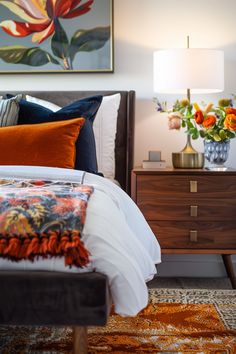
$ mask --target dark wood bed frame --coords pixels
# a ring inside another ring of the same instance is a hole
[[[106,324],[110,309],[110,299],[108,281],[106,276],[97,272],[80,274],[55,272],[37,271],[0,271],[0,282],[1,286],[0,295],[0,325],[51,326],[73,326],[73,353],[87,353],[87,326],[102,326]],[[135,99],[135,91],[67,91],[63,92],[59,91],[53,92],[49,91],[39,92],[33,91],[25,93],[54,103],[63,106],[73,101],[86,97],[99,94],[104,95],[111,95],[117,93],[121,93],[121,101],[118,114],[117,129],[115,148],[115,177],[126,192],[130,195],[130,177],[133,164],[134,129]],[[15,94],[20,92],[10,92]]]

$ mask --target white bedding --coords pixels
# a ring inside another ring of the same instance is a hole
[[[65,169],[41,167],[19,166],[0,166],[0,177],[16,177],[53,179],[58,180],[81,181],[85,184],[94,186],[94,191],[88,203],[86,220],[82,236],[85,245],[91,254],[90,259],[90,264],[82,270],[75,267],[69,268],[64,266],[64,259],[53,258],[46,260],[39,259],[33,263],[29,261],[21,261],[17,263],[4,259],[0,259],[0,269],[8,270],[13,269],[62,271],[69,272],[93,271],[95,270],[108,276],[110,289],[116,312],[121,315],[135,315],[148,304],[148,294],[145,282],[153,278],[156,271],[155,264],[161,263],[160,248],[156,239],[141,213],[135,204],[123,190],[109,180],[98,176],[80,171]]]

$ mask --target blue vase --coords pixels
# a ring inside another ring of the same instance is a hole
[[[208,168],[206,169],[223,171],[227,169],[224,165],[228,158],[230,146],[230,140],[222,141],[218,142],[209,140],[204,140],[204,154],[206,159],[209,163],[210,164],[205,167]]]

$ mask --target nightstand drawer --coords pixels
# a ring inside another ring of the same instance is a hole
[[[170,176],[160,175],[137,175],[137,199],[141,199],[146,198],[151,195],[153,197],[173,198],[174,197],[182,198],[192,196],[192,197],[215,198],[236,198],[236,180],[235,176],[224,176],[208,175],[204,176],[186,175],[174,175]]]
[[[236,250],[236,222],[234,221],[225,223],[223,222],[192,222],[166,221],[154,222],[150,221],[149,224],[156,236],[162,248],[179,249],[232,249]]]
[[[184,220],[188,221],[201,220],[222,220],[223,223],[226,220],[232,220],[232,221],[236,219],[236,199],[211,199],[195,198],[191,200],[185,198],[179,199],[160,199],[156,198],[152,195],[145,198],[137,198],[137,204],[140,209],[148,221],[173,220]]]

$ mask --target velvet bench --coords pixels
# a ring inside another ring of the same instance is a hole
[[[87,326],[101,326],[106,324],[110,309],[110,302],[107,277],[99,273],[84,273],[80,274],[70,273],[34,271],[30,272],[18,271],[1,271],[0,310],[0,325],[7,325],[42,326],[73,326],[73,354],[87,353]]]

